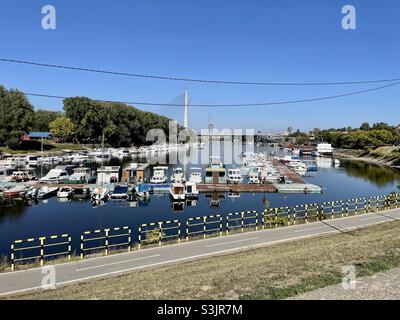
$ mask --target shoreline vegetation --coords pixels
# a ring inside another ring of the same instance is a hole
[[[335,150],[334,157],[341,159],[349,160],[354,161],[361,161],[384,166],[391,167],[396,169],[400,169],[400,147],[390,146],[384,146],[376,149],[370,150],[352,150],[348,149],[344,150]]]
[[[357,277],[368,276],[400,266],[400,236],[399,231],[400,221],[393,221],[336,235],[329,235],[293,241],[195,261],[161,267],[156,267],[119,276],[60,287],[54,290],[38,291],[5,297],[1,299],[110,299],[140,299],[144,300],[157,299],[179,299],[186,297],[211,300],[224,299],[255,299],[262,300],[290,298],[306,292],[342,282],[342,266],[355,265]]]
[[[171,119],[151,112],[146,112],[129,105],[121,103],[95,101],[85,97],[72,97],[63,100],[63,112],[40,110],[35,110],[23,93],[15,89],[8,90],[0,85],[0,147],[4,147],[8,150],[40,150],[40,141],[23,141],[24,136],[31,131],[42,132],[51,132],[52,138],[61,143],[73,145],[100,144],[105,143],[115,148],[124,147],[139,146],[149,144],[146,138],[148,131],[156,128],[168,132]],[[177,131],[182,129],[178,124]]]

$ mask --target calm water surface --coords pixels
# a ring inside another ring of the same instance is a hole
[[[318,171],[304,178],[310,183],[325,187],[324,194],[240,194],[240,198],[232,198],[227,194],[213,194],[214,198],[220,198],[220,205],[216,208],[210,206],[211,195],[201,194],[197,202],[191,206],[185,205],[182,211],[174,211],[168,196],[152,196],[148,203],[139,203],[135,208],[128,202],[109,201],[106,205],[93,208],[90,201],[84,200],[73,200],[64,204],[53,198],[26,206],[26,204],[20,203],[10,207],[0,206],[0,255],[9,253],[10,241],[34,237],[69,233],[73,238],[73,247],[77,249],[80,234],[85,231],[98,229],[129,226],[135,231],[140,224],[144,223],[178,219],[185,222],[187,218],[215,214],[225,215],[230,212],[234,212],[246,210],[261,210],[268,207],[290,206],[309,203],[320,203],[325,201],[350,199],[356,197],[365,197],[388,194],[393,191],[397,191],[400,183],[400,175],[398,171],[360,162],[343,162],[340,167],[332,168],[330,159],[317,159]],[[47,171],[48,167],[38,170]]]

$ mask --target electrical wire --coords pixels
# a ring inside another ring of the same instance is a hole
[[[163,76],[123,72],[111,71],[81,67],[74,67],[70,66],[36,62],[4,58],[0,58],[0,62],[20,64],[42,67],[87,72],[121,76],[160,80],[175,81],[211,84],[234,85],[259,86],[322,86],[345,85],[370,84],[377,83],[385,83],[389,82],[400,81],[400,78],[354,81],[328,82],[263,82],[241,81],[230,81],[206,79],[185,78],[181,77]]]

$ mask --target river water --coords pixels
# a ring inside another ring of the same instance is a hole
[[[383,195],[396,191],[400,182],[400,172],[391,169],[361,162],[343,161],[340,167],[332,167],[330,159],[317,159],[318,171],[311,173],[304,179],[310,183],[324,187],[324,194],[241,194],[237,197],[223,193],[210,195],[200,194],[198,201],[182,208],[173,208],[169,196],[152,196],[149,202],[133,203],[128,202],[108,201],[104,206],[93,207],[90,201],[74,199],[68,202],[63,203],[54,198],[29,204],[18,202],[12,206],[0,206],[0,255],[8,255],[11,241],[20,239],[69,233],[72,237],[74,250],[78,248],[80,234],[85,231],[99,229],[129,226],[136,231],[139,225],[145,223],[178,219],[185,223],[187,218],[217,214],[225,215],[231,212],[235,212],[251,210],[262,210],[269,207],[291,206],[310,203],[321,203],[325,201],[344,200],[359,197],[365,197]],[[211,198],[219,200],[219,207],[211,206]],[[37,168],[44,174],[50,168]],[[271,150],[260,147],[257,151],[266,152]],[[176,165],[169,165],[171,169]],[[187,166],[200,166],[192,164]]]

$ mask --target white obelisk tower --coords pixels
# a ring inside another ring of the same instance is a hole
[[[188,93],[187,88],[185,88],[184,103],[184,128],[187,129],[188,129]]]

